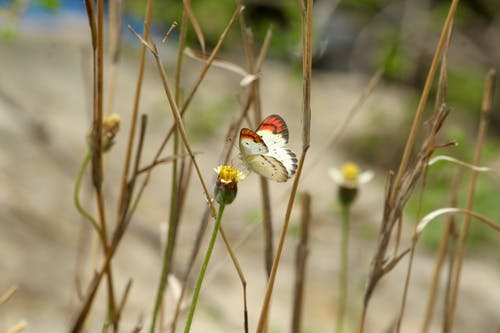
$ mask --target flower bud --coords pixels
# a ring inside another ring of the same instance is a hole
[[[221,205],[231,204],[236,197],[237,193],[237,184],[239,181],[244,179],[244,175],[237,169],[231,166],[224,165],[216,168],[214,170],[218,175],[214,191],[214,197],[217,202]]]

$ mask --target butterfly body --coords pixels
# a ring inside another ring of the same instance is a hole
[[[245,128],[240,131],[240,139],[239,143],[240,147],[241,159],[249,169],[265,177],[278,182],[285,182],[294,175],[297,167],[297,160],[296,156],[287,146],[289,133],[285,121],[278,115],[273,115],[267,116],[255,131]]]

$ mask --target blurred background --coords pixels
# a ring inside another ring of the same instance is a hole
[[[86,153],[86,134],[91,125],[91,43],[84,2],[73,0],[0,0],[0,294],[14,284],[18,290],[10,301],[0,305],[0,333],[23,319],[28,322],[27,332],[66,332],[79,305],[78,290],[85,290],[97,259],[98,245],[87,222],[81,220],[72,202],[72,192],[78,169]],[[374,181],[363,187],[353,209],[348,332],[355,330],[363,293],[363,289],[382,214],[386,174],[398,166],[407,135],[450,3],[436,0],[317,0],[314,4],[314,40],[312,98],[312,142],[300,189],[313,195],[313,216],[304,312],[304,333],[333,331],[336,307],[340,219],[336,199],[336,186],[328,177],[328,170],[350,160],[377,173]],[[447,101],[453,110],[442,132],[442,142],[456,141],[458,146],[442,152],[466,161],[472,161],[486,71],[500,68],[500,8],[498,0],[464,0],[459,3],[448,59]],[[297,0],[246,0],[244,14],[259,49],[269,26],[273,33],[267,57],[260,75],[263,115],[278,113],[285,118],[290,129],[290,148],[299,153],[301,148],[301,16]],[[134,282],[125,311],[123,330],[129,332],[142,314],[148,323],[160,270],[164,230],[168,214],[170,171],[167,165],[155,171],[129,231],[117,255],[115,267],[118,290],[122,290],[130,277]],[[499,332],[500,263],[498,235],[473,222],[462,277],[455,332]],[[186,126],[206,179],[212,178],[231,119],[237,114],[245,88],[239,85],[240,76],[212,67],[185,117]],[[116,202],[137,75],[140,44],[127,28],[128,24],[141,33],[146,1],[118,1],[121,7],[121,45],[117,67],[115,99],[105,101],[123,118],[115,149],[106,156],[106,196],[112,213]],[[234,245],[248,279],[250,327],[255,328],[266,282],[264,262],[258,177],[252,174],[241,185],[237,200],[228,210],[223,224]],[[201,297],[202,303],[193,327],[194,332],[241,332],[241,286],[223,246],[218,243]],[[425,231],[417,253],[403,332],[419,332],[442,226],[438,223]],[[140,112],[149,115],[144,161],[150,160],[173,121],[153,58],[148,56]],[[300,211],[295,209],[271,311],[270,332],[288,332],[291,313],[294,257]],[[387,332],[396,317],[407,265],[401,264],[379,284],[369,310],[367,332]],[[210,51],[237,7],[233,0],[192,0],[192,4]],[[181,227],[177,272],[182,273],[205,203],[197,180],[193,178]],[[444,162],[431,167],[422,209],[423,214],[448,205],[451,180],[457,169]],[[500,221],[498,176],[479,175],[474,210],[496,222]],[[152,34],[158,44],[172,22],[181,20],[182,1],[164,1],[154,3]],[[483,164],[500,171],[500,103],[495,98],[488,136],[483,153]],[[279,235],[291,184],[271,184],[275,239]],[[243,67],[247,65],[239,27],[234,26],[219,55]],[[382,78],[335,142],[331,142],[332,133],[338,133],[375,72],[382,71]],[[177,52],[178,31],[160,47],[160,53],[170,75],[174,75]],[[198,61],[186,57],[182,81],[189,90],[202,66]],[[95,305],[88,332],[101,330],[105,301]],[[467,193],[469,172],[463,171],[457,205],[464,206]],[[412,198],[407,208],[407,223],[413,225],[417,220],[418,201]],[[95,208],[88,181],[82,192],[87,206]],[[432,331],[439,332],[443,304],[438,304]],[[199,50],[195,32],[189,29],[187,43],[190,48]],[[411,226],[403,236],[405,245],[410,243]],[[111,54],[106,52],[106,66],[111,64]],[[433,108],[434,88],[427,108]]]

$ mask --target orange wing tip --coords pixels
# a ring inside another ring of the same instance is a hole
[[[263,141],[261,137],[258,134],[251,130],[246,128],[242,128],[240,132],[240,139],[248,139],[253,141],[257,143],[262,143]]]
[[[278,134],[285,138],[288,142],[288,128],[286,123],[282,117],[276,114],[273,114],[265,118],[259,126],[257,131],[267,130],[272,132],[274,134]]]

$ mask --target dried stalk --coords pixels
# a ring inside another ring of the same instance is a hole
[[[431,285],[429,291],[429,295],[426,307],[422,330],[423,333],[427,333],[429,329],[433,314],[437,295],[442,268],[449,242],[450,235],[454,227],[455,223],[454,215],[449,215],[442,233],[436,257],[436,262]],[[456,207],[457,203],[459,172],[456,172],[453,178],[451,188],[450,207]]]
[[[474,160],[473,164],[478,165],[480,164],[483,146],[487,131],[493,97],[495,90],[495,85],[496,75],[495,71],[492,69],[487,73],[483,98],[481,109],[481,115],[476,143]],[[463,261],[470,223],[470,215],[465,215],[463,225],[460,234],[460,239],[456,264],[452,282],[449,302],[450,306],[447,316],[447,324],[450,331],[452,331],[459,285],[460,284],[461,270]],[[471,180],[467,200],[466,209],[471,210],[473,206],[478,171],[472,169]]]
[[[123,169],[120,193],[120,196],[118,202],[118,208],[117,213],[118,219],[123,215],[122,211],[126,194],[126,186],[129,176],[129,172],[135,135],[138,112],[142,88],[144,74],[146,50],[146,46],[142,45],[141,46],[139,65],[138,73],[134,97],[134,102],[132,111],[131,122],[128,139]],[[150,26],[153,4],[153,0],[148,0],[146,6],[146,11],[144,23],[144,31],[143,36],[146,41],[149,38]]]
[[[300,331],[302,319],[302,312],[304,300],[304,289],[306,274],[306,268],[307,258],[309,251],[309,229],[311,217],[311,195],[308,193],[302,193],[302,208],[300,236],[300,239],[297,245],[295,263],[295,280],[294,295],[293,310],[291,332],[294,333],[299,333]]]
[[[301,1],[302,17],[302,31],[303,53],[303,107],[302,152],[297,171],[294,180],[288,203],[284,221],[271,272],[269,278],[256,332],[263,333],[267,322],[268,312],[275,281],[277,271],[280,261],[289,224],[291,213],[302,172],[304,163],[310,144],[310,132],[311,110],[310,106],[311,88],[312,56],[312,31],[313,9],[313,0],[305,0]]]
[[[271,271],[273,258],[273,230],[270,193],[268,180],[264,177],[260,176],[259,181],[261,191],[262,209],[263,214],[262,219],[265,250],[264,255],[266,272],[268,279]],[[241,34],[248,64],[248,72],[253,75],[257,75],[256,61],[253,48],[254,44],[253,35],[250,28],[246,24],[244,14],[240,19]],[[262,118],[262,113],[260,93],[260,80],[255,80],[251,83],[250,92],[254,113],[255,124],[253,124],[255,128]],[[271,29],[268,29],[266,36],[271,33]],[[241,4],[241,0],[237,2]]]

